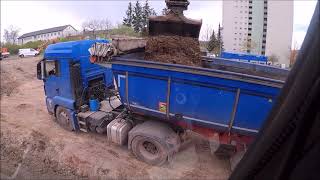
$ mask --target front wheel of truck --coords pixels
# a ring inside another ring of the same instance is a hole
[[[73,128],[71,120],[71,116],[68,110],[60,106],[58,106],[56,110],[56,120],[59,125],[65,129],[72,132]]]

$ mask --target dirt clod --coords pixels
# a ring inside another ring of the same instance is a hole
[[[168,36],[163,35],[159,36],[152,36],[148,38],[145,50],[145,59],[154,61],[167,63],[187,65],[194,66],[201,66],[201,58],[199,42],[197,39],[189,37],[173,36]]]

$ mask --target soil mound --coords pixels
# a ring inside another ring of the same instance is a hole
[[[199,43],[198,39],[193,38],[189,37],[173,36],[169,36],[162,35],[158,36],[154,36],[148,37],[145,49],[145,59],[153,61],[168,63],[195,66],[201,66],[201,56]]]

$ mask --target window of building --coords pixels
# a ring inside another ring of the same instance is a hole
[[[234,23],[237,24],[236,20]]]
[[[264,18],[264,21],[267,21],[267,18]]]
[[[266,38],[266,35],[264,33],[263,38]]]
[[[250,22],[247,24],[252,25],[252,22]]]
[[[249,31],[253,30],[251,29],[253,28],[248,28]]]
[[[264,15],[267,15],[267,12],[264,12]]]
[[[267,32],[267,30],[265,29],[263,29],[263,32]]]
[[[251,33],[248,33],[248,36],[251,36]],[[249,39],[248,38],[248,40],[249,40]]]
[[[245,28],[243,29],[247,30],[247,28]]]
[[[249,10],[249,14],[252,14],[251,10],[250,12]]]
[[[237,38],[234,38],[234,40],[237,40]]]
[[[252,20],[252,17],[249,17],[249,20]]]
[[[252,0],[250,0],[249,3],[252,3]]]
[[[265,55],[265,51],[262,51],[261,54],[264,55]]]
[[[250,53],[250,50],[247,50],[247,53]]]
[[[267,9],[267,7],[264,7],[264,9]]]
[[[262,45],[262,49],[265,49],[265,45]]]
[[[238,29],[243,29],[241,27]]]
[[[266,40],[264,40],[261,42],[266,43]]]

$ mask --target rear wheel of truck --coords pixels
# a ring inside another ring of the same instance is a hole
[[[135,156],[140,160],[152,165],[161,165],[165,163],[169,158],[170,160],[174,153],[178,152],[180,145],[180,137],[174,132],[170,126],[164,123],[156,121],[147,121],[134,127],[129,133],[129,142],[128,140],[129,147],[132,151]]]
[[[132,142],[132,150],[136,157],[142,161],[149,163],[147,164],[158,165],[162,165],[167,160],[167,156],[168,156],[166,151],[162,144],[157,141],[157,140],[147,137],[137,136],[139,137],[135,137]]]
[[[22,54],[18,56],[21,58],[23,58],[25,56]]]
[[[71,116],[68,110],[60,106],[58,106],[56,110],[56,120],[59,125],[65,129],[72,132],[73,128],[71,120]]]

